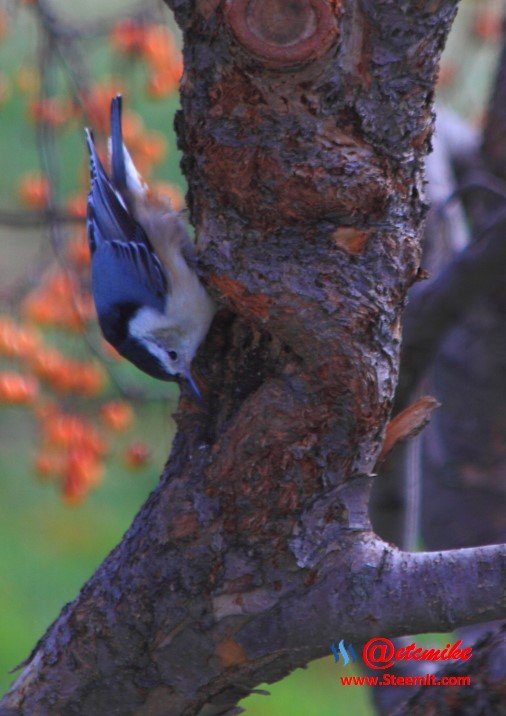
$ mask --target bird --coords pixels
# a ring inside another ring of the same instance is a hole
[[[122,95],[117,95],[111,99],[111,124],[109,146],[111,177],[107,174],[97,152],[92,131],[85,127],[86,144],[89,156],[90,184],[87,206],[87,230],[91,261],[91,290],[101,331],[105,339],[124,357],[142,371],[155,378],[168,381],[186,379],[194,394],[201,399],[201,394],[191,372],[191,364],[198,348],[208,331],[217,308],[195,272],[196,259],[194,249],[180,215],[172,209],[171,205],[155,195],[142,180],[123,141],[122,130]]]

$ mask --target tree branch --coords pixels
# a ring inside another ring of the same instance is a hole
[[[280,585],[275,581],[254,587],[259,565],[239,552],[228,554],[230,579],[213,595],[196,594],[199,585],[185,585],[194,594],[190,602],[181,599],[173,579],[195,578],[196,572],[181,567],[191,559],[201,563],[205,545],[194,541],[172,539],[158,556],[150,554],[151,583],[139,583],[137,562],[147,557],[148,541],[157,528],[147,533],[140,515],[121,546],[105,562],[74,603],[67,606],[47,637],[38,645],[30,661],[2,703],[6,713],[34,713],[49,702],[54,712],[96,714],[98,705],[109,714],[128,705],[129,714],[157,698],[166,716],[201,713],[201,709],[212,707],[222,714],[259,681],[277,680],[279,674],[328,653],[328,642],[336,637],[361,641],[377,636],[453,629],[456,625],[500,617],[506,606],[506,546],[498,546],[433,553],[406,554],[369,535],[342,534],[338,550],[323,542],[322,551],[331,550],[307,572],[279,570]],[[154,501],[165,500],[160,487],[144,510],[153,518]],[[114,629],[112,641],[107,625],[117,612],[124,627]],[[123,671],[129,672],[128,702],[121,686]],[[179,520],[168,525],[169,531],[189,529]],[[157,597],[163,589],[166,595],[163,601]],[[146,704],[146,687],[151,695]],[[131,584],[127,594],[123,585]]]
[[[36,228],[42,225],[48,225],[52,223],[85,224],[86,218],[57,210],[50,210],[38,212],[17,211],[0,210],[0,224],[13,228]]]
[[[80,20],[79,25],[75,24],[63,17],[45,0],[35,0],[34,7],[36,12],[45,29],[53,38],[56,43],[73,42],[78,39],[108,35],[114,28],[118,21],[118,14],[108,15],[97,20],[87,21]],[[156,0],[139,0],[138,4],[130,9],[129,16],[135,19],[146,20],[153,16],[157,5]]]
[[[432,150],[428,155],[425,162],[427,184],[426,191],[430,208],[426,223],[423,266],[432,275],[457,252],[463,249],[470,242],[469,230],[462,203],[454,200],[448,204],[448,197],[455,196],[457,184],[455,172],[455,163],[465,161],[470,162],[472,156],[476,156],[479,146],[478,133],[472,129],[457,115],[443,107],[436,106],[436,122]],[[440,209],[441,205],[445,207],[444,213]]]
[[[503,282],[506,263],[506,244],[502,227],[506,222],[506,207],[498,210],[488,229],[477,239],[465,248],[433,279],[422,285],[416,287],[410,295],[409,308],[406,312],[403,333],[403,363],[404,367],[399,386],[403,395],[409,395],[416,386],[445,335],[468,311],[473,304]]]
[[[503,283],[506,260],[506,243],[503,238],[506,215],[504,200],[506,196],[505,169],[506,144],[504,140],[506,125],[505,99],[506,95],[506,41],[503,46],[483,139],[482,157],[477,156],[460,191],[474,189],[474,206],[471,211],[476,234],[473,242],[465,248],[429,283],[415,287],[411,293],[409,306],[406,312],[403,336],[403,370],[399,391],[407,399],[448,331],[462,319],[477,300],[488,295]],[[476,140],[470,135],[466,136],[464,131],[462,143],[470,152]],[[490,193],[490,200],[482,201],[480,187]]]

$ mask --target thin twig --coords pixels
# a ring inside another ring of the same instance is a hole
[[[403,335],[403,369],[401,373],[400,388],[402,395],[410,395],[424,372],[442,339],[478,298],[486,295],[503,281],[506,262],[506,242],[501,228],[506,222],[506,206],[497,210],[490,220],[473,242],[464,249],[433,279],[416,287],[410,298],[405,315]]]
[[[84,225],[86,221],[84,217],[68,213],[57,208],[48,208],[38,212],[0,210],[0,225],[6,226],[10,228],[17,228],[21,229],[34,228],[39,228],[42,226],[46,226],[52,223],[59,224],[71,224]]]

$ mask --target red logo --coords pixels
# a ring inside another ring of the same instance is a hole
[[[362,659],[369,668],[382,670],[391,668],[395,662],[412,660],[419,661],[445,661],[454,660],[467,661],[472,657],[472,647],[461,648],[462,640],[457,641],[453,644],[448,643],[444,649],[440,649],[419,647],[415,642],[408,645],[395,649],[394,645],[390,639],[381,637],[376,637],[369,640],[364,646],[362,652]]]

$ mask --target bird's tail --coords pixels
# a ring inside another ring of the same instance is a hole
[[[111,162],[112,181],[115,187],[123,197],[127,203],[131,203],[132,199],[145,197],[147,189],[138,172],[126,147],[123,142],[121,117],[122,107],[122,95],[118,95],[111,100],[111,134],[109,144],[109,151]]]
[[[113,183],[118,190],[122,193],[127,189],[127,178],[123,145],[121,112],[122,114],[122,95],[116,95],[111,102],[111,139],[110,146],[112,179]]]
[[[88,149],[90,174],[92,181],[97,179],[98,175],[103,172],[103,168],[97,154],[95,146],[93,134],[89,128],[85,128],[85,133],[87,149]]]

